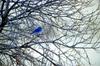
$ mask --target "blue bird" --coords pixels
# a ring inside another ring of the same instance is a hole
[[[32,34],[37,34],[41,32],[42,32],[42,27],[38,26],[40,27],[38,27],[34,30],[33,30]]]

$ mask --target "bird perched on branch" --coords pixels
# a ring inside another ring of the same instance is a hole
[[[38,34],[42,32],[42,27],[38,26],[40,27],[38,27],[34,30],[33,31],[31,34]]]

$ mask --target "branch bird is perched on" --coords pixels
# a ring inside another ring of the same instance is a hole
[[[42,32],[42,27],[38,26],[40,27],[38,27],[34,30],[33,31],[31,34],[40,34],[38,33]]]

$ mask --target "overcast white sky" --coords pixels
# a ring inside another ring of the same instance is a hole
[[[100,66],[100,49],[96,51],[92,50],[87,50],[87,52],[89,56],[90,60],[92,64],[92,66]],[[89,9],[85,11],[84,9],[85,13],[90,12],[96,9],[98,5],[100,2],[100,0],[94,0],[92,4],[89,5],[93,7],[87,8]],[[92,6],[93,5],[95,6]],[[99,7],[99,9],[100,9],[100,8]],[[100,17],[100,16],[99,15],[99,17]],[[100,22],[100,21],[99,20],[99,22]]]

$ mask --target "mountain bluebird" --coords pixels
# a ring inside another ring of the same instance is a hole
[[[42,27],[38,26],[40,27],[38,27],[34,30],[33,31],[31,34],[37,34],[41,32],[42,32]]]

